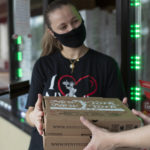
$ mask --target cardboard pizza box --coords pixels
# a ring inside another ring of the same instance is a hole
[[[43,141],[44,139],[44,150],[83,150],[87,145],[90,141],[90,137],[88,136],[44,136]],[[123,148],[118,148],[115,150],[139,150],[141,149],[133,148],[129,148],[125,147]]]
[[[92,97],[88,98],[78,97],[79,98],[71,97],[44,97],[43,102],[44,119],[43,119],[45,135],[64,136],[76,136],[89,135],[91,134],[89,130],[80,122],[80,116],[84,116],[85,117],[96,125],[100,127],[102,127],[111,131],[116,132],[120,131],[127,130],[139,127],[141,124],[140,120],[134,115],[132,113],[119,99],[109,98]]]

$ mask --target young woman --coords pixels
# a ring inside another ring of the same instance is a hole
[[[42,107],[41,109],[42,96],[60,96],[83,97],[107,97],[118,98],[122,100],[125,94],[124,93],[119,71],[115,61],[110,57],[103,54],[95,51],[87,47],[83,44],[86,37],[86,32],[84,24],[84,21],[75,7],[69,2],[65,0],[55,0],[49,5],[45,14],[45,20],[47,27],[45,34],[43,38],[43,48],[42,57],[38,59],[35,65],[33,70],[30,90],[26,107],[28,110],[26,116],[27,121],[31,126],[35,127],[32,134],[31,142],[29,150],[43,150],[42,139],[42,126],[41,117],[43,116]],[[123,102],[127,101],[125,98]]]
[[[140,148],[150,148],[150,141],[149,143],[150,135],[150,117],[147,116],[140,112],[141,111],[132,110],[134,114],[142,118],[145,124],[147,124],[147,126],[141,127],[136,129],[132,129],[132,130],[115,133],[111,132],[108,132],[107,130],[100,128],[97,127],[91,123],[83,117],[80,118],[81,122],[88,128],[89,128],[92,133],[92,138],[90,142],[84,149],[85,150],[113,150],[117,148],[123,147]]]

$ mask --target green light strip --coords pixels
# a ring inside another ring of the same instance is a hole
[[[141,88],[137,87],[131,87],[130,90],[142,91],[141,90]]]
[[[22,70],[23,69],[19,68],[17,70],[17,77],[21,78],[22,76]]]
[[[140,96],[142,94],[138,92],[131,92],[131,95],[138,96]]]
[[[131,5],[133,7],[134,5],[134,7],[139,6],[142,4],[138,2],[136,3],[130,3],[130,7]]]
[[[138,70],[142,68],[139,66],[132,66],[129,68],[136,70]]]
[[[22,44],[22,37],[20,36],[18,36],[17,40],[17,44],[20,45]]]
[[[131,64],[134,65],[140,65],[142,63],[139,61],[131,61]]]
[[[141,0],[130,0],[130,6],[135,7],[136,7],[141,5]]]
[[[22,52],[17,52],[17,59],[18,61],[22,61]]]
[[[129,36],[132,38],[136,38],[136,39],[141,37],[141,35],[133,35]]]
[[[136,33],[140,33],[140,30],[138,29],[134,30],[130,30],[130,32],[136,34]]]
[[[131,2],[140,2],[140,0],[131,0]]]
[[[21,123],[24,123],[25,121],[24,117],[23,119],[22,117],[20,120]]]
[[[140,38],[141,36],[141,25],[139,24],[131,24],[130,27],[130,37],[133,38]]]
[[[141,88],[137,87],[131,87],[130,90],[130,95],[131,95],[130,99],[134,101],[140,101],[141,99]]]
[[[130,59],[131,59],[130,64],[130,68],[136,70],[142,69],[141,68],[141,57],[139,56],[131,56]]]
[[[129,58],[139,60],[142,58],[139,56],[132,56]]]
[[[140,28],[141,27],[140,24],[131,24],[130,27],[133,28]]]

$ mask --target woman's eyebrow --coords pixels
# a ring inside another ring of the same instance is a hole
[[[79,19],[75,16],[70,19],[72,20],[77,19]]]

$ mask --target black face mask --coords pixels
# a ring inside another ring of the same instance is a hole
[[[84,41],[86,36],[86,32],[84,24],[84,21],[82,21],[81,25],[77,28],[74,29],[69,32],[64,34],[60,34],[56,33],[53,31],[54,34],[57,39],[65,46],[75,48],[82,46],[82,45]]]

